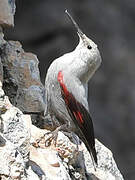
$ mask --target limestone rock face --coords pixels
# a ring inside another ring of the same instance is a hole
[[[3,40],[4,35],[2,31],[2,29],[0,26],[0,81],[3,81],[3,67],[1,59],[2,51],[3,45],[5,42],[4,38]]]
[[[7,27],[14,26],[14,21],[15,7],[16,9],[15,4],[15,0],[0,0],[0,26]]]
[[[20,43],[16,41],[10,41],[8,42],[4,40],[4,36],[1,29],[0,34],[0,80],[3,81],[3,88],[6,94],[9,98],[12,104],[19,108],[22,111],[26,113],[34,113],[36,112],[41,113],[43,112],[45,107],[44,96],[44,88],[40,80],[40,76],[38,66],[39,61],[38,60],[35,54],[29,53],[24,52]],[[38,116],[34,114],[32,120],[35,124],[41,124],[40,121],[43,118],[39,117],[38,123],[36,120]]]
[[[1,61],[1,57],[0,59],[0,81],[3,81],[3,67]]]
[[[44,110],[44,103],[43,99],[44,91],[43,85],[41,84],[40,79],[38,65],[38,60],[36,56],[31,53],[25,53],[21,46],[22,45],[18,42],[10,41],[5,43],[3,49],[2,60],[4,71],[4,76],[3,89],[4,87],[6,93],[9,97],[12,103],[22,110],[23,111],[31,112],[38,111],[40,111],[39,112]]]
[[[3,83],[3,88],[6,94],[9,98],[12,104],[19,108],[22,111],[26,113],[34,113],[36,112],[41,113],[43,112],[45,107],[44,96],[44,88],[40,80],[40,76],[38,66],[39,61],[38,60],[35,54],[29,53],[24,52],[20,43],[16,41],[10,41],[8,42],[4,40],[4,35],[2,31],[2,29],[0,29],[0,79]],[[40,124],[41,117],[38,117],[38,122],[36,122],[37,115],[34,114],[32,120],[35,124]],[[47,124],[49,123],[46,120]]]
[[[36,126],[32,125],[30,115],[24,115],[19,109],[12,105],[2,89],[2,83],[0,83],[0,176],[1,180],[10,180],[14,179],[23,180],[30,180],[32,179],[37,180],[41,179],[48,180],[78,180],[85,180],[89,179],[93,180],[97,179],[106,180],[124,180],[118,169],[113,157],[112,153],[98,141],[96,139],[96,147],[98,159],[98,166],[95,171],[92,163],[91,158],[83,142],[78,145],[69,139],[72,139],[72,133],[65,135],[61,132],[58,133],[58,137],[56,142],[56,146],[54,146],[53,140],[48,148],[45,146],[45,142],[50,136],[49,131],[37,128]]]
[[[7,175],[10,179],[14,179],[23,178],[23,177],[25,173],[25,169],[28,163],[29,159],[28,157],[29,153],[29,149],[30,143],[29,144],[30,138],[30,132],[27,125],[26,120],[27,122],[27,115],[23,115],[21,111],[17,108],[12,105],[2,89],[0,88],[0,176],[3,180]]]

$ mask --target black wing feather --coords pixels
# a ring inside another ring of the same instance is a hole
[[[93,157],[96,164],[97,164],[97,154],[95,148],[95,143],[94,130],[93,126],[92,119],[89,113],[84,106],[77,101],[71,93],[70,94],[70,98],[68,98],[68,104],[66,103],[67,108],[69,113],[71,117],[74,122],[78,127],[79,128],[82,135],[81,137],[85,143],[86,146],[90,153]],[[83,121],[82,123],[76,119],[76,117],[74,113],[75,112],[80,112],[82,116]],[[67,102],[66,100],[65,102]]]

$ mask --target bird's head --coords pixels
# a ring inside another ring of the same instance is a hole
[[[79,43],[75,50],[76,55],[78,55],[81,60],[89,66],[91,66],[91,69],[92,67],[94,71],[98,68],[101,63],[101,58],[100,53],[96,44],[84,34],[70,14],[69,14],[67,10],[65,11],[72,22],[77,30],[77,33],[79,37]]]

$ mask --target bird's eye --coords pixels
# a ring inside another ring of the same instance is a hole
[[[92,49],[92,48],[89,44],[87,47],[88,49]]]

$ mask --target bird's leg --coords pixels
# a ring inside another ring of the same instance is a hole
[[[54,131],[46,133],[44,136],[44,138],[47,134],[48,135],[51,137],[48,137],[45,141],[45,145],[46,147],[50,146],[52,141],[54,141],[54,145],[56,146],[57,139],[58,135],[58,132],[61,130],[65,130],[66,129],[67,131],[67,124],[64,124],[60,126],[55,129]],[[50,136],[50,135],[51,135],[52,136]]]

